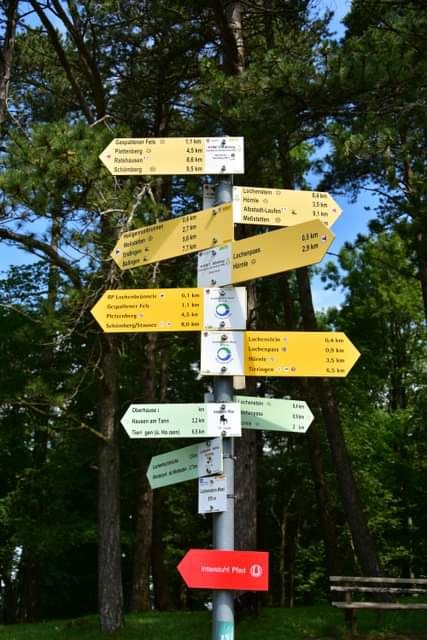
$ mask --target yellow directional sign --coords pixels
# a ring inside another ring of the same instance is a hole
[[[249,331],[244,333],[244,359],[245,375],[249,376],[308,377],[345,377],[361,355],[343,332],[273,332]]]
[[[200,253],[198,261],[198,285],[203,287],[213,285],[221,286],[245,281],[314,264],[321,261],[334,238],[334,234],[317,219],[312,221],[239,240],[217,248]]]
[[[203,330],[203,290],[199,288],[182,289],[112,290],[106,291],[90,312],[106,333],[131,332],[188,331]]]
[[[100,155],[100,159],[113,175],[150,175],[183,174],[239,174],[244,173],[244,139],[240,137],[225,137],[201,138],[116,138],[108,145]]]
[[[327,192],[311,191],[296,191],[283,189],[246,187],[233,187],[233,222],[257,225],[276,226],[291,226],[314,219],[318,219],[326,226],[332,226],[343,210]]]
[[[112,258],[122,270],[145,265],[202,250],[218,244],[229,242],[233,237],[232,204],[226,204],[176,218],[168,220],[127,232],[122,235],[111,253]]]
[[[317,219],[303,224],[250,237],[233,243],[232,268],[232,283],[241,282],[259,277],[315,264],[321,261],[334,238],[334,234]]]
[[[242,287],[234,287],[218,288],[212,287],[208,289],[196,288],[168,289],[132,289],[126,290],[118,289],[106,291],[90,311],[105,333],[126,333],[177,331],[195,331],[225,329],[241,330],[246,328],[246,289]]]

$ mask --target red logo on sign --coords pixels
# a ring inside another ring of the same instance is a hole
[[[268,591],[268,553],[255,551],[208,550],[192,549],[185,556],[178,566],[178,570],[187,585],[193,588],[243,590]]]

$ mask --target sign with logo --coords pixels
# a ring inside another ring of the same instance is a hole
[[[211,287],[204,289],[204,310],[203,321],[204,329],[230,329],[237,330],[246,328],[247,310],[247,293],[245,287],[228,287]]]
[[[242,428],[266,430],[300,433],[305,433],[310,425],[314,418],[306,402],[293,400],[243,396],[234,396],[234,401],[239,402],[241,406],[241,414]]]
[[[232,242],[198,253],[197,272],[197,283],[199,287],[206,287],[228,285],[232,282]]]
[[[131,404],[123,417],[121,422],[130,438],[148,438],[215,437],[220,435],[227,436],[241,436],[240,405],[235,403],[183,404],[178,403],[174,404]]]
[[[221,512],[227,511],[227,488],[226,477],[223,475],[214,475],[216,476],[204,477],[200,477],[199,480],[198,503],[198,514]]]
[[[202,333],[201,342],[201,375],[244,375],[244,332],[210,331]]]
[[[232,137],[224,136],[209,138],[115,138],[103,151],[99,157],[111,174],[120,175],[215,174],[244,174],[244,139],[240,137]]]
[[[237,223],[271,226],[291,226],[315,219],[319,219],[326,226],[331,227],[343,210],[327,192],[311,191],[297,191],[284,189],[249,187],[233,187],[233,220]]]
[[[105,333],[125,333],[180,331],[200,331],[204,329],[246,329],[246,289],[242,287],[230,287],[218,288],[212,287],[208,289],[195,288],[179,289],[118,289],[106,291],[90,311]]]
[[[142,266],[195,252],[230,241],[233,237],[234,232],[232,218],[231,203],[217,207],[167,220],[126,232],[121,235],[111,254],[111,256],[121,270]]]
[[[229,243],[225,249],[217,247],[214,251],[209,250],[204,252],[198,259],[198,286],[207,286],[212,283],[218,286],[236,283],[315,264],[321,261],[335,236],[320,220],[312,220],[305,223],[249,237],[244,239]],[[223,258],[218,262],[218,254]]]
[[[187,586],[191,588],[237,590],[268,591],[269,569],[268,565],[269,557],[268,552],[254,551],[210,550],[198,549],[190,549],[178,565],[177,569]]]

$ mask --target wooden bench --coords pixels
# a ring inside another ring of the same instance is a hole
[[[386,610],[427,610],[427,603],[409,602],[399,602],[396,596],[414,596],[427,593],[427,579],[419,578],[358,577],[339,576],[330,576],[330,588],[332,592],[344,594],[344,599],[340,601],[333,601],[331,605],[345,610],[347,623],[354,635],[357,631],[356,610],[377,610],[382,612]],[[352,599],[356,593],[356,600]]]

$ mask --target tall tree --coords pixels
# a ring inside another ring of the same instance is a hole
[[[355,192],[361,188],[376,192],[380,200],[377,219],[373,223],[380,229],[395,229],[407,243],[416,262],[427,317],[427,234],[425,165],[426,161],[425,112],[427,99],[425,82],[419,80],[425,78],[427,70],[425,54],[419,48],[427,33],[427,11],[421,3],[411,0],[403,4],[396,2],[353,2],[351,11],[346,19],[347,33],[342,46],[331,59],[332,82],[339,86],[341,109],[338,117],[331,127],[331,140],[334,148],[333,167],[328,184],[344,185]]]

